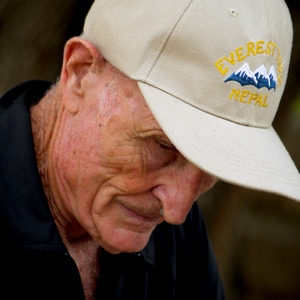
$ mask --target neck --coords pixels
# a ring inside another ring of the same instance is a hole
[[[55,175],[52,156],[55,144],[58,139],[57,137],[58,129],[60,126],[63,113],[63,108],[61,104],[62,95],[60,86],[58,82],[40,101],[40,102],[31,108],[31,122],[37,162],[38,167],[43,186],[50,209],[61,236],[65,244],[68,245],[76,243],[82,240],[85,241],[87,238],[87,233],[67,212],[65,201],[67,196],[62,194],[61,189],[58,185],[58,180]]]

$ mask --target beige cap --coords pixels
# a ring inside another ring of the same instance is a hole
[[[84,37],[95,45],[102,54],[111,64],[131,78],[137,81],[140,89],[152,112],[162,128],[180,152],[189,160],[201,169],[224,181],[246,187],[275,193],[300,201],[300,175],[289,155],[272,126],[273,121],[282,95],[287,77],[292,41],[292,24],[288,9],[283,0],[210,0],[96,0],[88,13],[84,27]]]

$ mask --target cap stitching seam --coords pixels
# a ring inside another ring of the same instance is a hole
[[[180,21],[185,14],[188,9],[191,5],[193,1],[193,0],[190,1],[190,2],[182,13],[177,21],[174,25],[167,38],[161,50],[157,56],[157,57],[154,62],[152,66],[149,70],[145,78],[145,80],[146,80],[153,69],[156,63],[161,55],[167,44],[172,34]]]
[[[292,182],[281,176],[284,175],[295,175],[288,166],[282,166],[264,163],[266,162],[259,160],[255,161],[263,164],[269,167],[271,170],[267,171],[263,171],[262,170],[263,174],[257,174],[257,172],[252,173],[251,170],[255,171],[256,170],[258,166],[250,160],[248,160],[249,164],[253,168],[248,168],[247,173],[247,174],[262,177],[260,178],[266,177],[270,179],[275,179],[287,184],[298,187],[300,183],[297,183],[297,177],[293,176],[288,179],[293,179],[293,182]],[[239,171],[240,164],[240,160],[233,156],[228,154],[226,151],[220,151],[222,150],[216,148],[215,151],[221,156],[232,162],[230,169],[234,171]],[[275,174],[273,173],[272,170],[276,170],[279,173]],[[203,140],[202,141],[203,143],[211,145],[207,142]],[[240,156],[238,156],[242,159],[246,159],[244,157]]]

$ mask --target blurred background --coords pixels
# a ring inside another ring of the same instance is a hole
[[[228,300],[300,300],[300,204],[282,197],[245,189],[220,182],[214,188],[198,200],[204,214],[225,287]],[[0,5],[0,95],[18,83],[33,79],[41,79],[56,81],[60,73],[64,43],[70,37],[81,33],[84,18],[93,1],[62,0],[1,0]],[[284,95],[275,120],[273,124],[300,171],[300,1],[287,0],[294,24],[294,43],[288,80]]]

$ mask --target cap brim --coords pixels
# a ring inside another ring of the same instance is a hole
[[[300,201],[300,175],[282,142],[273,128],[257,128],[240,125],[212,115],[202,111],[154,87],[142,82],[138,82],[139,87],[149,107],[162,129],[177,148],[189,161],[204,171],[226,182],[253,189],[275,193],[295,200]]]

